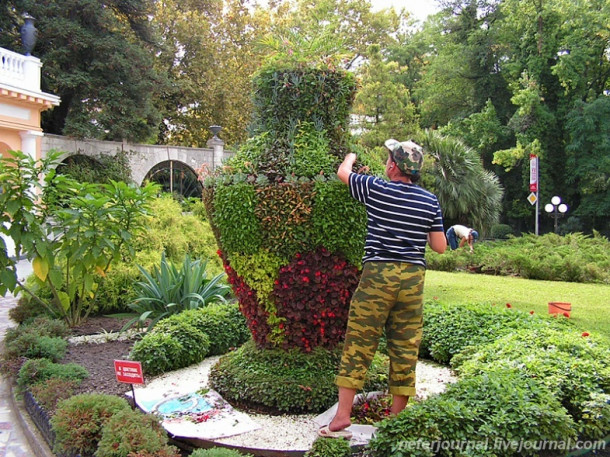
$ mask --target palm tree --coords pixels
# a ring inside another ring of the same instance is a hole
[[[430,175],[434,178],[432,183],[428,183],[439,199],[445,220],[455,223],[462,223],[475,228],[483,234],[488,233],[493,225],[498,223],[503,195],[503,190],[496,175],[484,169],[478,154],[456,138],[444,136],[435,131],[426,130],[419,139],[422,145],[434,162]]]

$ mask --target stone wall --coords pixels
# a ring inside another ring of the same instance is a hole
[[[66,153],[65,157],[72,155],[79,154],[95,157],[101,154],[113,155],[121,151],[128,151],[132,174],[132,178],[136,183],[141,184],[145,176],[155,165],[169,160],[182,162],[195,170],[206,164],[211,168],[219,166],[223,160],[234,154],[229,151],[224,150],[222,140],[214,141],[211,148],[192,148],[177,146],[149,145],[141,144],[132,144],[125,142],[119,142],[73,139],[68,137],[46,134],[42,140],[42,155],[46,157],[47,151],[56,150]]]

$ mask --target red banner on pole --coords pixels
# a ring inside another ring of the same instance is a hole
[[[530,192],[538,192],[538,158],[535,154],[530,154]]]
[[[140,362],[132,361],[118,360],[114,360],[114,365],[116,377],[118,382],[128,383],[133,384],[144,384],[144,381],[142,367]]]

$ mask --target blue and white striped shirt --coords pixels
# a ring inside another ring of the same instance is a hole
[[[441,208],[435,195],[414,184],[409,184],[398,181],[388,182],[376,177],[351,173],[349,177],[349,186],[352,197],[365,204],[368,219],[367,236],[363,261],[400,261],[426,266],[424,256],[428,233],[435,231],[444,232]]]

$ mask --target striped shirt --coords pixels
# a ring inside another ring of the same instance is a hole
[[[410,184],[397,181],[388,182],[376,177],[350,173],[349,178],[349,187],[352,197],[365,204],[368,220],[366,241],[363,262],[372,261],[401,261],[426,266],[424,256],[428,233],[435,231],[444,232],[441,208],[435,195],[414,184]]]

